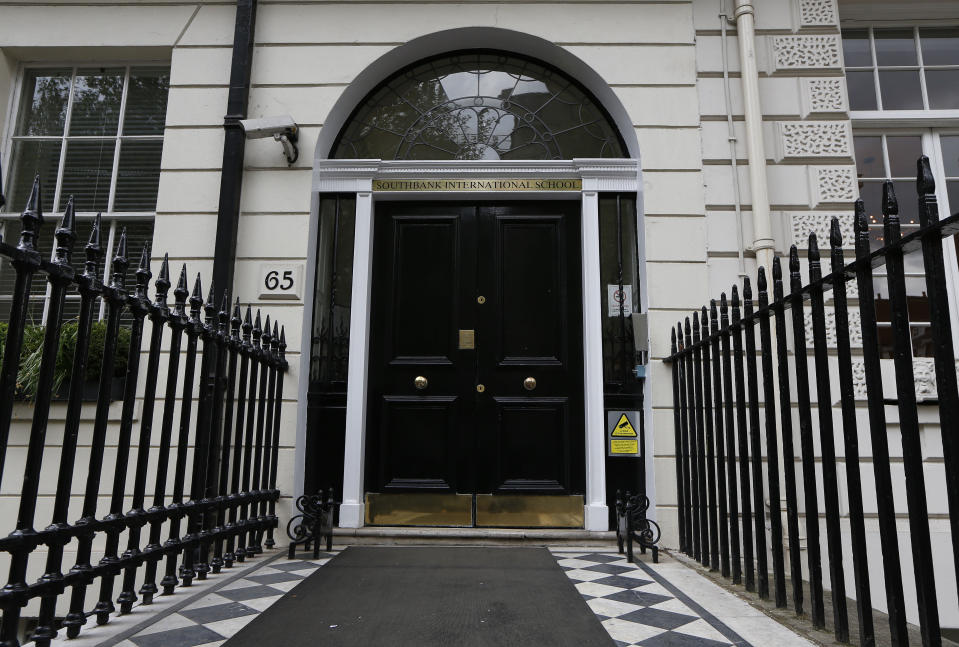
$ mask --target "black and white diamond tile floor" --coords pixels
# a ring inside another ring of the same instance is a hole
[[[704,647],[747,647],[773,644],[792,647],[807,647],[811,644],[740,599],[663,554],[661,564],[652,564],[639,560],[632,564],[618,553],[554,548],[552,554],[619,647],[682,647],[694,645]]]
[[[784,647],[807,647],[811,644],[738,598],[664,554],[660,565],[640,561],[630,565],[621,554],[592,549],[554,548],[550,551],[618,647],[747,647],[773,644]],[[320,559],[298,559],[287,561],[278,551],[255,566],[204,593],[195,595],[186,603],[156,614],[155,619],[106,640],[96,640],[95,632],[84,632],[80,639],[62,643],[80,647],[99,645],[106,647],[215,647],[222,644],[333,557],[337,553],[321,553]]]

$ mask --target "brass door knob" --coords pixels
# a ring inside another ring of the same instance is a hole
[[[526,390],[531,391],[535,389],[537,385],[536,379],[532,377],[528,377],[524,380],[523,385]]]
[[[422,376],[417,376],[414,380],[414,387],[418,390],[422,390],[426,389],[428,385],[428,381],[426,377]]]

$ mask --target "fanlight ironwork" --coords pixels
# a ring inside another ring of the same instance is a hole
[[[501,53],[467,52],[419,63],[387,79],[367,96],[340,134],[331,158],[466,160],[491,159],[533,160],[568,159],[575,157],[628,157],[625,147],[606,113],[583,87],[560,72],[534,60]]]

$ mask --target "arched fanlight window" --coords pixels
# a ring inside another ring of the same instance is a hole
[[[542,160],[582,157],[627,158],[626,148],[607,114],[584,88],[562,73],[538,61],[504,53],[486,52],[464,52],[420,62],[393,75],[370,93],[359,106],[341,132],[333,149],[331,158],[428,160],[481,159]]]

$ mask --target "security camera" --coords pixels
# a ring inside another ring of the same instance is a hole
[[[298,157],[297,141],[298,127],[292,117],[288,115],[268,117],[240,120],[240,125],[244,130],[248,139],[255,139],[272,137],[282,145],[288,164],[294,164]]]

